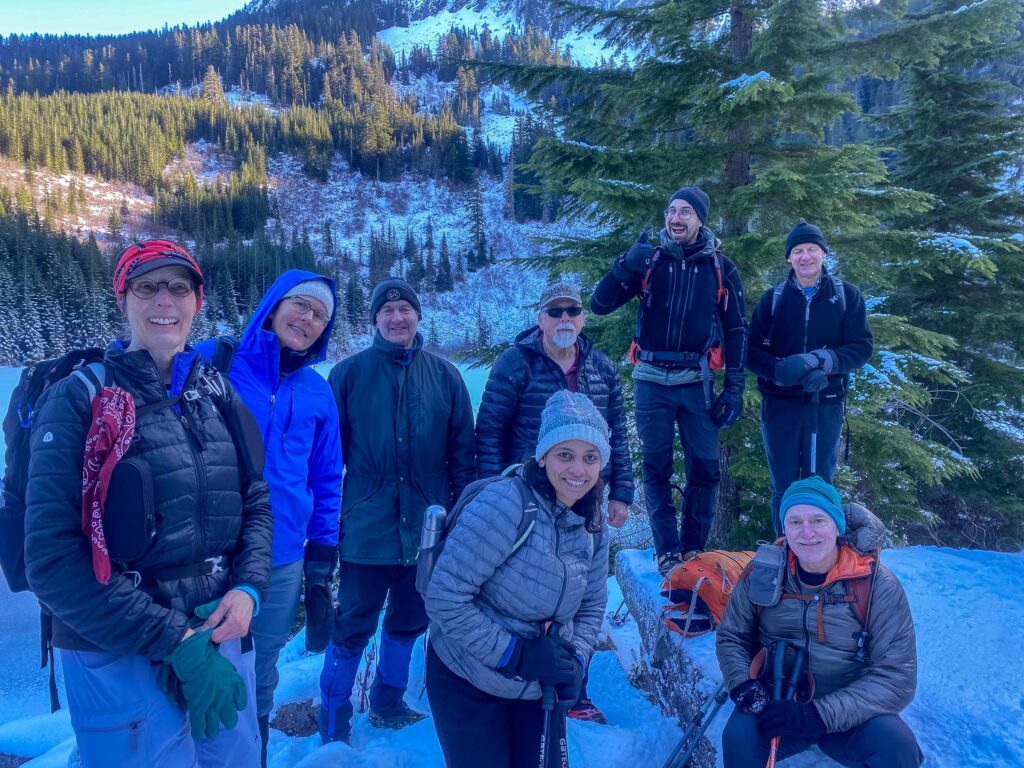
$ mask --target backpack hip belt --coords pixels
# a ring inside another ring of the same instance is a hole
[[[125,570],[124,575],[133,577],[136,587],[145,582],[164,582],[191,577],[213,575],[230,571],[231,561],[223,555],[218,555],[199,562],[173,567],[141,570]]]

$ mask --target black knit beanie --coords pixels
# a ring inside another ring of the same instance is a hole
[[[785,256],[788,261],[790,253],[794,247],[801,244],[814,243],[820,247],[827,253],[828,247],[821,229],[805,220],[801,219],[790,231],[787,236],[786,243],[786,252]]]
[[[376,285],[371,294],[370,307],[371,322],[376,322],[376,316],[383,305],[389,301],[405,300],[415,309],[418,315],[422,318],[421,306],[416,292],[408,282],[399,278],[387,278]]]
[[[689,203],[697,214],[702,225],[706,223],[707,217],[709,213],[710,201],[708,196],[699,186],[688,186],[680,189],[671,196],[669,200],[669,205],[672,201],[681,200]]]

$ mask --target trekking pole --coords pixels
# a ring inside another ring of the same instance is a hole
[[[773,656],[772,677],[772,700],[781,700],[783,696],[785,675],[784,676],[785,658],[785,650],[789,643],[786,639],[778,639],[775,644],[775,651]],[[780,741],[780,737],[776,736],[771,739],[769,754],[765,768],[775,768],[777,752]]]
[[[543,730],[540,745],[539,768],[547,768],[548,754],[551,733],[552,719],[554,715],[556,693],[555,686],[549,683],[541,683],[542,696],[541,701],[541,707],[544,714]],[[558,634],[562,625],[550,620],[544,630],[544,635]]]
[[[809,476],[817,475],[816,468],[817,441],[819,422],[819,413],[820,393],[815,392],[812,403],[812,428],[810,450],[810,471]]]
[[[707,730],[728,698],[728,693],[724,679],[716,690],[706,699],[700,711],[695,715],[678,744],[666,761],[663,768],[686,768],[701,738]]]

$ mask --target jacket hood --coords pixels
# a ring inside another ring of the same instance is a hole
[[[255,348],[259,346],[259,338],[261,334],[273,333],[262,328],[268,317],[287,292],[296,285],[304,281],[318,279],[326,281],[329,285],[332,292],[336,293],[336,287],[333,280],[322,275],[303,270],[291,269],[282,273],[268,289],[250,318],[241,337],[239,344],[239,348]],[[317,341],[310,348],[308,359],[310,364],[322,362],[326,359],[328,343],[336,319],[339,304],[336,299],[335,310]]]

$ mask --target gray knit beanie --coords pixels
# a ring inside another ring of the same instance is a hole
[[[312,279],[297,283],[282,296],[282,299],[297,296],[304,296],[319,300],[324,306],[329,316],[333,318],[335,306],[335,298],[330,286],[325,280],[319,279]]]
[[[605,420],[591,400],[584,395],[560,389],[549,398],[542,412],[538,441],[534,456],[538,461],[556,444],[570,440],[580,440],[594,445],[600,454],[603,468],[610,460],[609,428]]]

